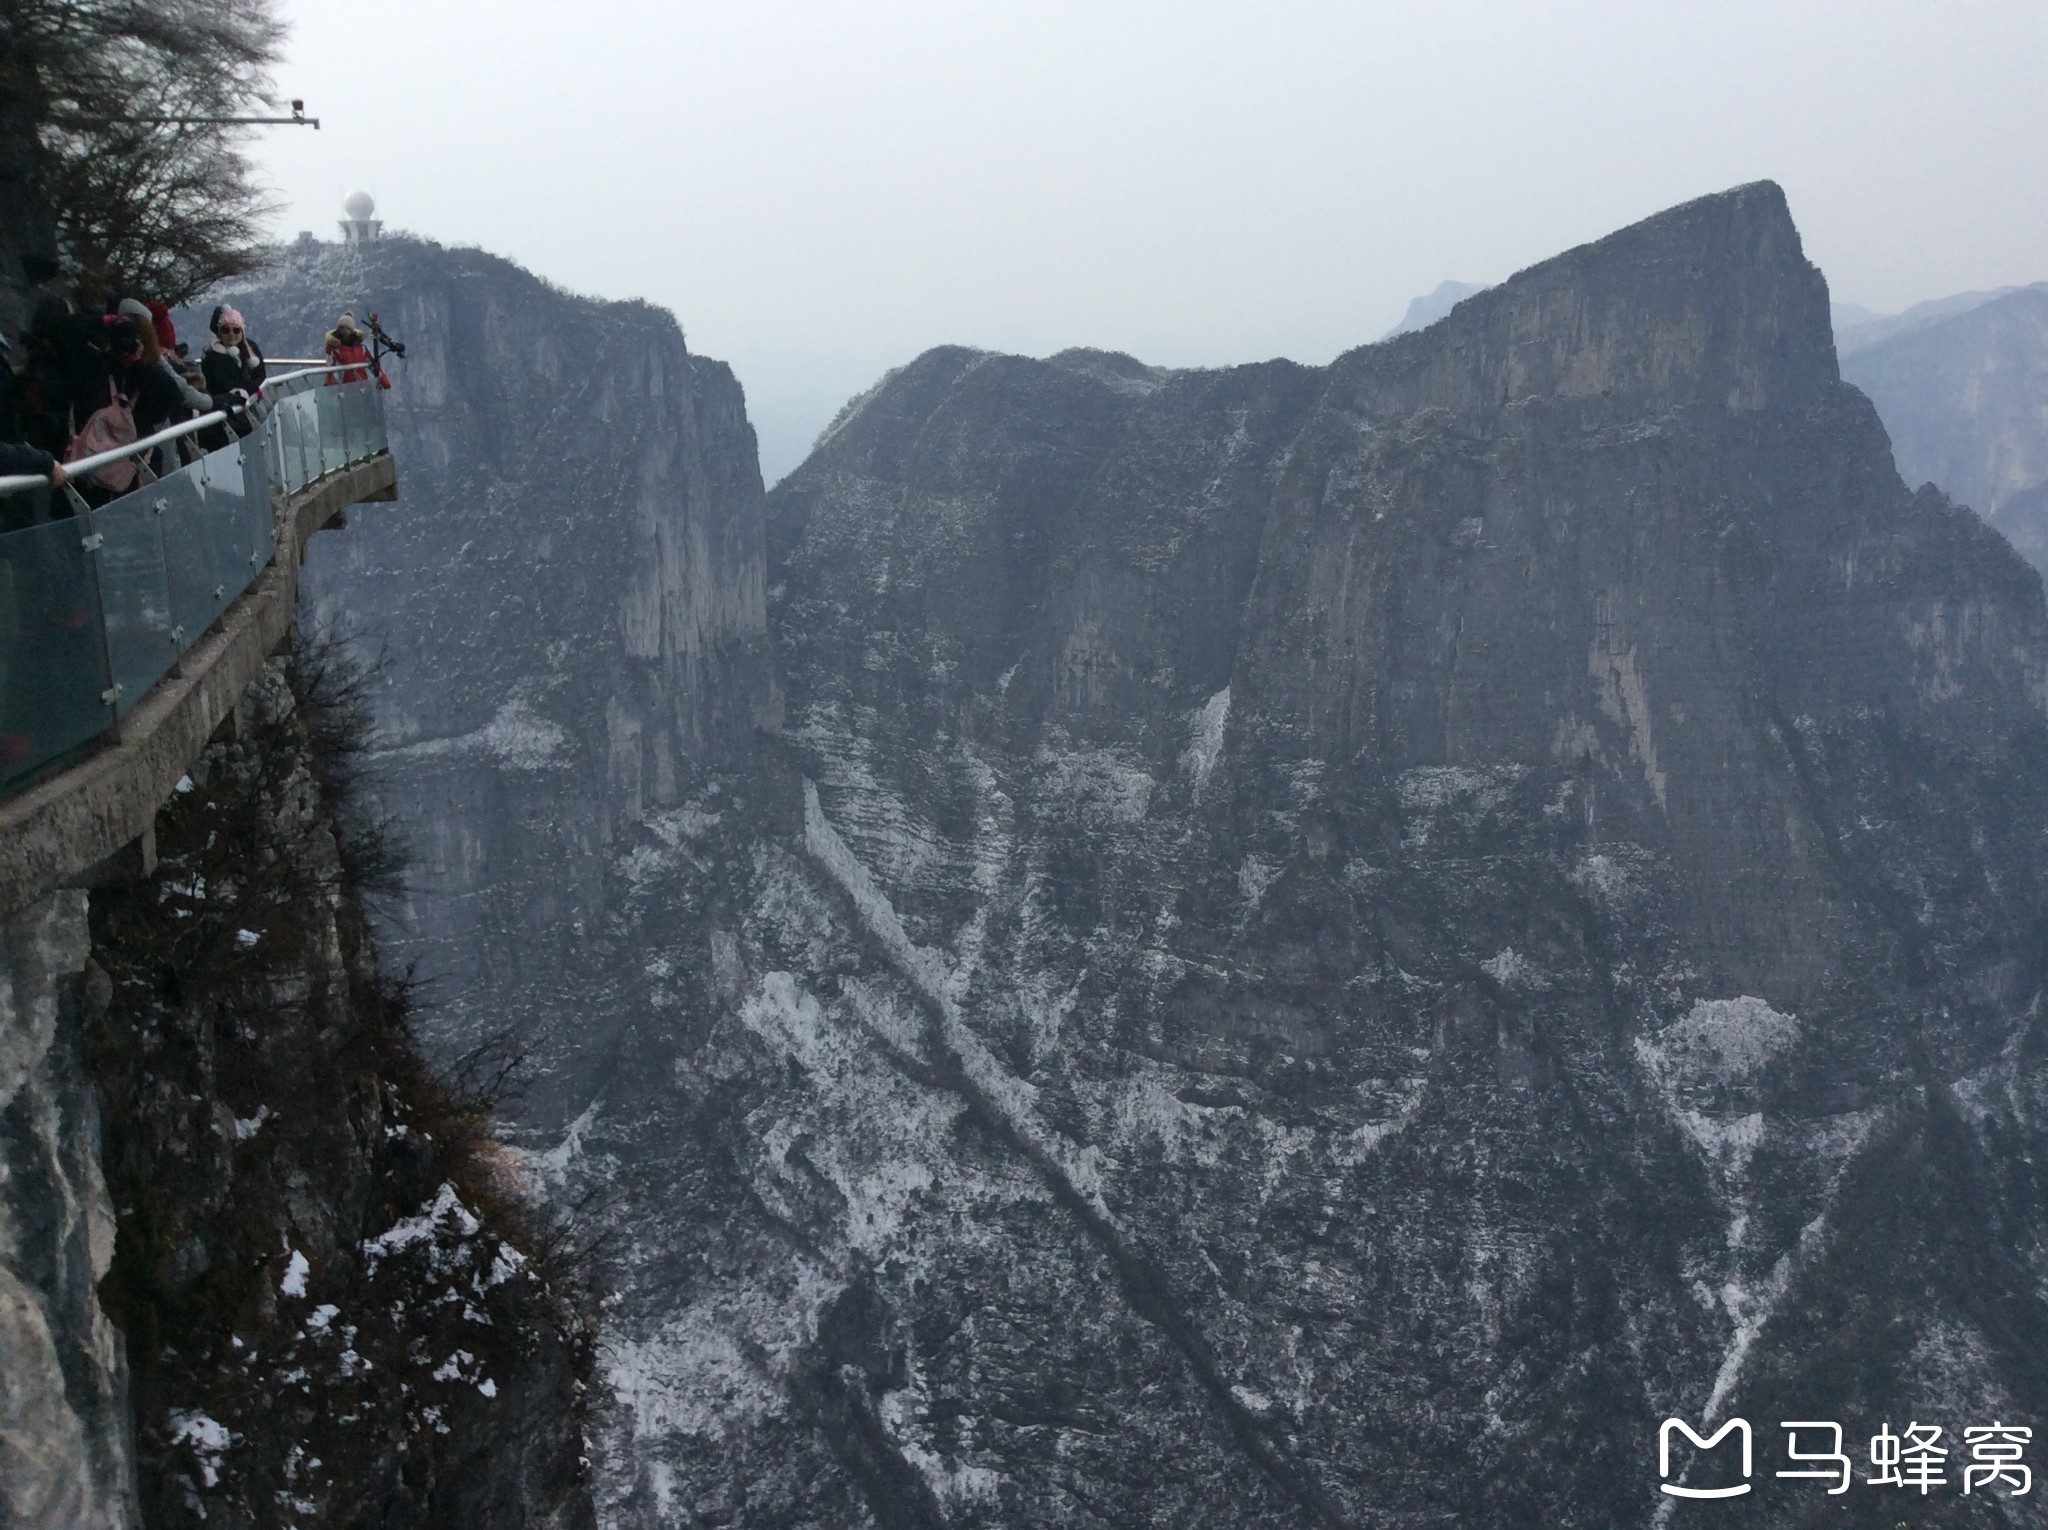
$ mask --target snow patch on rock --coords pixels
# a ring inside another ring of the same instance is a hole
[[[204,1413],[179,1410],[170,1413],[168,1434],[171,1444],[191,1450],[198,1467],[201,1486],[209,1488],[218,1485],[221,1459],[234,1442],[234,1436],[225,1426]]]
[[[555,1147],[544,1152],[528,1155],[528,1161],[551,1181],[560,1183],[583,1154],[583,1140],[598,1117],[599,1103],[593,1100],[568,1125],[561,1140]]]
[[[1480,965],[1483,972],[1503,987],[1513,990],[1538,991],[1548,987],[1548,980],[1542,970],[1511,947],[1504,947],[1500,952]]]
[[[1237,879],[1239,893],[1244,900],[1248,910],[1256,908],[1262,901],[1267,890],[1278,876],[1280,868],[1266,858],[1256,855],[1246,855],[1240,863]]]
[[[509,770],[530,771],[571,765],[568,734],[561,726],[538,714],[525,699],[516,697],[506,701],[483,727],[466,734],[422,741],[387,751],[392,757],[423,758],[453,754],[476,753],[488,756]]]
[[[1754,1083],[1768,1065],[1794,1047],[1800,1035],[1798,1021],[1777,1011],[1761,998],[1743,995],[1732,999],[1697,1000],[1688,1014],[1652,1037],[1637,1038],[1636,1049],[1648,1068],[1668,1087],[1681,1088]]]
[[[1043,772],[1039,779],[1044,792],[1071,800],[1085,821],[1109,825],[1131,825],[1145,818],[1156,783],[1138,759],[1121,751],[1074,743],[1057,729],[1052,739],[1038,751],[1037,760]]]
[[[1191,779],[1197,803],[1222,750],[1232,697],[1231,687],[1227,685],[1189,715],[1190,729],[1188,745],[1180,757],[1180,763]]]
[[[443,1183],[434,1201],[426,1210],[410,1218],[401,1219],[383,1234],[363,1242],[362,1249],[368,1261],[369,1273],[374,1276],[379,1260],[398,1254],[419,1243],[432,1241],[439,1232],[449,1232],[460,1237],[472,1237],[480,1230],[481,1222],[463,1205],[452,1183]]]

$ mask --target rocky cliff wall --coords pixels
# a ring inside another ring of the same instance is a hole
[[[2009,498],[1991,519],[1992,523],[2035,568],[2048,578],[2048,479]]]
[[[582,1453],[590,1337],[548,1236],[525,1217],[519,1183],[486,1135],[483,1103],[441,1084],[409,1033],[411,994],[378,971],[361,904],[387,863],[374,827],[346,813],[334,793],[360,734],[335,670],[277,661],[254,681],[231,736],[209,746],[158,818],[159,867],[104,876],[93,892],[59,891],[6,923],[0,1009],[0,1379],[0,1523],[19,1527],[437,1523],[572,1530],[591,1518]]]
[[[392,961],[416,967],[437,998],[431,1033],[446,1056],[511,1027],[535,1053],[530,1086],[553,1103],[587,1087],[617,1016],[602,1000],[616,960],[594,943],[609,906],[601,868],[644,819],[676,806],[710,767],[750,748],[755,729],[775,727],[780,709],[767,632],[761,484],[741,393],[727,367],[691,354],[673,317],[641,303],[588,303],[482,253],[393,239],[298,257],[237,298],[274,354],[313,354],[343,307],[375,312],[409,346],[386,404],[393,449],[403,467],[403,504],[352,510],[350,535],[314,543],[303,583],[309,620],[329,631],[363,634],[365,656],[380,665],[375,719],[388,751],[377,774],[407,824],[416,868],[406,904],[382,936]]]
[[[124,1346],[96,1291],[113,1260],[115,1217],[100,1161],[100,1117],[84,1061],[82,1039],[88,1012],[109,1002],[104,984],[84,984],[90,946],[85,893],[65,890],[49,897],[0,925],[0,1524],[120,1530],[138,1523]]]
[[[472,696],[464,719],[391,756],[393,792],[453,895],[436,934],[469,1002],[538,1038],[542,1078],[520,1108],[532,1170],[611,1229],[600,1513],[608,1524],[1627,1524],[1663,1522],[1654,1439],[1662,1417],[1760,1419],[1756,1523],[1806,1523],[1825,1500],[1769,1477],[1772,1420],[2048,1422],[2041,986],[2048,620],[2037,579],[1966,510],[1901,484],[1869,402],[1838,378],[1825,293],[1775,186],[1697,202],[1522,274],[1427,329],[1337,360],[1176,374],[1094,351],[1037,361],[947,348],[922,357],[861,398],[767,503],[761,584],[781,670],[744,700],[785,729],[696,756],[634,814],[608,810],[611,679],[561,684],[556,653],[610,653],[618,592],[641,576],[601,539],[551,541],[557,500],[507,487],[498,545],[552,549],[543,578],[589,590]],[[418,587],[388,641],[462,667],[520,586],[448,575],[441,542],[406,545],[359,519],[360,565],[331,571],[337,605]],[[531,406],[536,454],[592,425]],[[418,498],[433,538],[476,496]],[[1858,1487],[1848,1518],[1892,1520],[1897,1506]],[[2031,1499],[1963,1511],[2028,1524]],[[451,371],[450,399],[498,384]],[[418,708],[394,679],[387,715]]]
[[[926,355],[862,399],[770,500],[771,604],[787,665],[788,743],[773,767],[682,804],[614,862],[613,945],[639,961],[607,997],[641,1016],[556,1157],[566,1184],[610,1182],[630,1203],[609,1366],[620,1404],[604,1481],[615,1523],[1629,1524],[1658,1515],[1655,1426],[1666,1415],[1887,1419],[2040,1414],[2047,1206],[2030,1167],[2043,1131],[2039,837],[2048,829],[2048,616],[2032,573],[1968,512],[1899,482],[1869,403],[1837,379],[1825,294],[1775,186],[1697,202],[1514,278],[1429,329],[1336,361],[1174,374],[1093,352],[1036,361],[949,349]],[[1772,1481],[1752,1506],[1757,1522],[1802,1523],[1814,1506]]]
[[[379,972],[362,909],[385,864],[374,827],[351,812],[344,787],[361,723],[334,668],[280,659],[250,685],[234,736],[211,745],[157,819],[161,863],[150,876],[111,882],[92,893],[90,991],[100,995],[83,1028],[82,1059],[99,1097],[105,1182],[112,1210],[98,1291],[127,1352],[142,1522],[151,1525],[453,1524],[571,1530],[590,1518],[580,1459],[584,1349],[580,1318],[529,1253],[539,1243],[496,1163],[479,1106],[439,1084],[409,1035],[409,993]]]

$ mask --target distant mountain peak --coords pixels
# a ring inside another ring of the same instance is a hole
[[[1485,290],[1485,285],[1446,279],[1430,292],[1411,300],[1400,322],[1380,337],[1384,340],[1426,328],[1443,318],[1463,299]]]
[[[1413,400],[1448,409],[1498,407],[1528,398],[1633,400],[1656,408],[1700,404],[1746,412],[1822,395],[1838,381],[1825,279],[1807,259],[1782,191],[1772,182],[1759,182],[1694,200],[1541,262],[1468,299],[1430,330],[1352,352],[1348,364]]]
[[[1964,292],[1920,302],[1896,314],[1882,315],[1854,304],[1837,305],[1834,315],[1838,349],[1842,356],[1952,320],[2019,292],[2048,291],[2048,282],[2029,285],[2008,285],[1986,290]]]

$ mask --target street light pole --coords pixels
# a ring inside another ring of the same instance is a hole
[[[185,116],[152,115],[60,118],[65,125],[87,126],[106,126],[118,124],[175,125],[300,125],[320,129],[320,119],[305,117],[303,100],[295,99],[291,102],[292,115],[285,117]]]

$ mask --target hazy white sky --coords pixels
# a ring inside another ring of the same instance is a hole
[[[277,84],[324,120],[322,131],[272,130],[257,151],[286,204],[278,230],[332,232],[342,194],[361,185],[393,226],[498,252],[580,292],[654,299],[679,314],[696,350],[715,356],[811,355],[901,359],[942,340],[1045,353],[1073,343],[1120,348],[1159,363],[1321,359],[1385,331],[1414,296],[1447,277],[1484,282],[1688,197],[1764,176],[1779,180],[1837,298],[1886,310],[1958,290],[2048,277],[2048,3],[1589,2],[1317,4],[1120,0],[679,3],[675,0],[282,0],[294,37]]]

